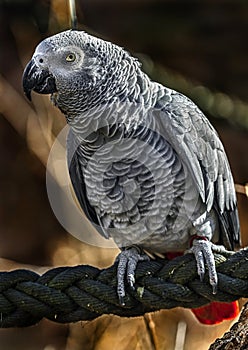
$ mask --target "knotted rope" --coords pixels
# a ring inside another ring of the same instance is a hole
[[[241,297],[248,297],[248,249],[244,249],[227,257],[222,255],[215,254],[215,258],[219,281],[217,294],[212,294],[212,288],[209,284],[207,273],[203,282],[199,280],[196,269],[196,264],[193,255],[188,254],[169,261],[160,259],[139,263],[136,272],[135,291],[126,286],[125,306],[121,306],[118,300],[117,293],[116,272],[117,268],[116,264],[106,269],[101,270],[94,267],[85,265],[72,267],[61,267],[52,269],[41,276],[29,270],[18,270],[0,273],[0,327],[28,326],[37,323],[44,317],[57,322],[64,323],[75,322],[81,320],[91,320],[103,314],[114,314],[127,317],[142,315],[147,312],[178,307],[195,308],[213,301],[231,302]]]

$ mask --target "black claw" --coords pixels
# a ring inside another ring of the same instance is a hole
[[[134,285],[129,283],[130,288],[134,291],[135,291],[135,286]]]
[[[217,294],[217,284],[213,284],[215,285],[212,285],[212,291],[213,295]]]
[[[124,297],[120,296],[119,297],[119,303],[121,306],[125,306],[125,304]]]

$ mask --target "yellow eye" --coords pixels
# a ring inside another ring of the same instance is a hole
[[[66,61],[69,62],[74,62],[76,58],[76,55],[73,53],[71,53],[66,56]]]

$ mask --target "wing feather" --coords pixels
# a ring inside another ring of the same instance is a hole
[[[225,243],[227,248],[233,248],[235,244],[240,244],[240,230],[237,209],[236,195],[232,176],[229,164],[222,144],[217,133],[206,117],[190,99],[179,93],[163,87],[165,94],[157,104],[161,108],[162,116],[159,121],[162,125],[161,129],[164,134],[175,150],[179,155],[191,173],[200,195],[203,201],[206,205],[209,212],[213,207],[217,213],[221,227],[221,241]],[[165,105],[162,101],[164,97]]]

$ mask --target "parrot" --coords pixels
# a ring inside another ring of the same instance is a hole
[[[23,91],[31,102],[31,92],[50,95],[51,102],[63,113],[70,130],[67,139],[67,161],[71,182],[77,198],[84,213],[100,234],[107,239],[112,238],[120,250],[117,260],[117,295],[121,304],[125,306],[126,286],[135,289],[135,272],[138,262],[150,259],[158,254],[193,254],[196,261],[197,272],[201,281],[207,276],[213,293],[217,293],[218,281],[214,257],[215,252],[224,253],[228,250],[232,250],[240,244],[240,228],[237,207],[237,202],[232,172],[222,143],[215,129],[195,103],[183,94],[151,80],[143,70],[140,61],[123,48],[113,43],[89,34],[84,31],[71,29],[50,36],[39,43],[25,69],[23,75]]]

